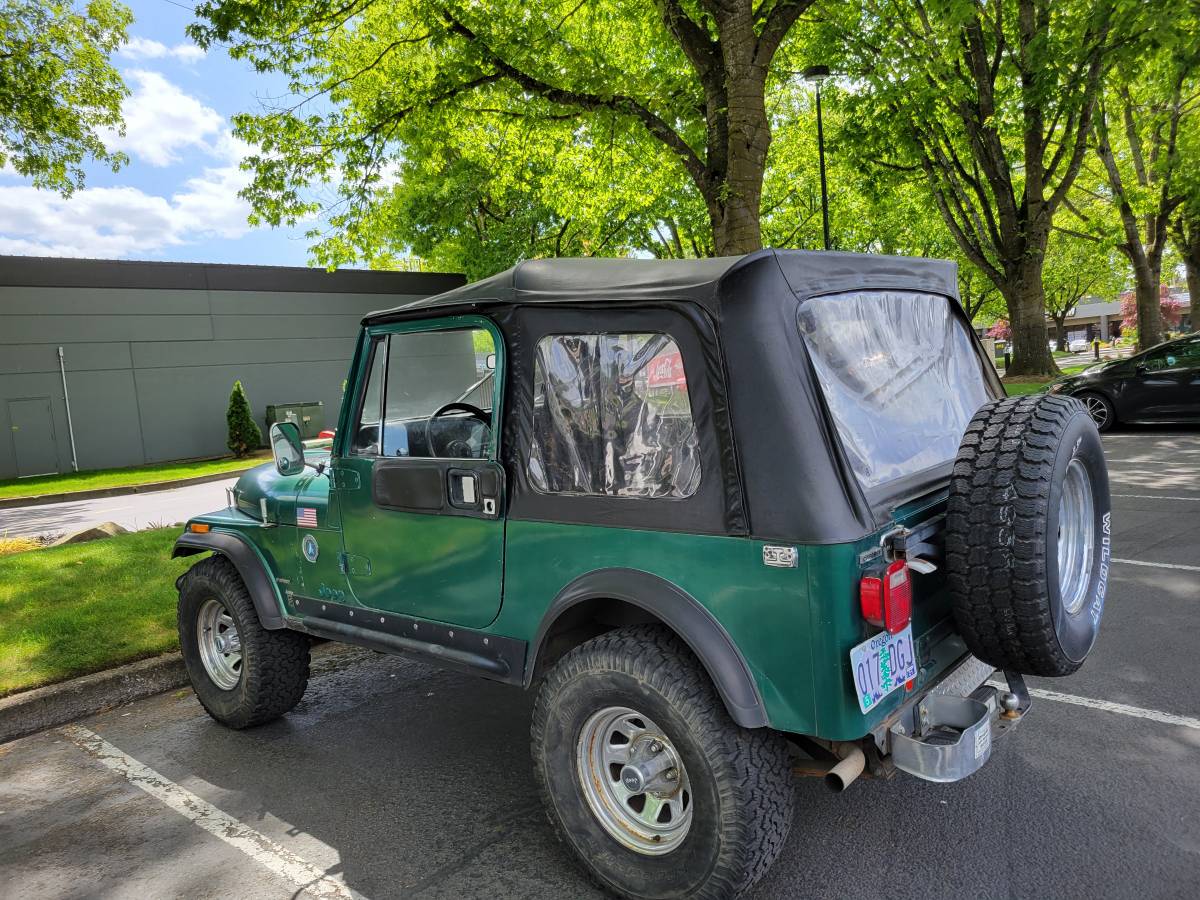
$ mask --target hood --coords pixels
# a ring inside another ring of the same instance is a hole
[[[301,474],[285,476],[279,473],[273,462],[268,462],[244,473],[240,476],[234,488],[237,510],[256,519],[262,519],[262,501],[266,500],[266,509],[269,520],[282,524],[294,524],[294,511],[298,495],[303,494],[308,502],[325,507],[327,503],[329,480],[325,475],[318,475],[314,469],[306,468]],[[327,451],[306,451],[306,460],[314,465],[322,463],[328,464],[331,454]]]

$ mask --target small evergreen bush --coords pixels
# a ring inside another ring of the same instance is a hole
[[[236,380],[230,395],[227,413],[227,425],[228,433],[227,446],[234,455],[239,458],[247,456],[261,447],[262,439],[261,431],[255,420],[241,380]]]

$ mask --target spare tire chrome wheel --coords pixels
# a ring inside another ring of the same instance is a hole
[[[1095,517],[1092,484],[1086,468],[1080,459],[1072,458],[1068,464],[1062,485],[1058,509],[1057,562],[1062,603],[1069,615],[1076,615],[1086,602],[1092,567],[1092,557],[1094,550]]]

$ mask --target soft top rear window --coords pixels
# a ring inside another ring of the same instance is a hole
[[[900,291],[861,291],[808,299],[800,308],[799,323],[816,373],[851,464],[864,489],[869,490],[953,460],[966,427],[976,410],[990,399],[980,361],[964,323],[954,315],[946,296]]]

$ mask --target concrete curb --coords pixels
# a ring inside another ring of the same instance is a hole
[[[32,496],[6,498],[0,499],[0,509],[6,509],[48,505],[59,503],[168,490],[182,487],[234,478],[270,460],[258,460],[254,465],[239,469],[181,479],[115,487]]]
[[[180,652],[173,652],[82,677],[0,698],[0,744],[164,692],[188,686],[189,681]],[[312,673],[319,673],[338,664],[337,658],[356,648],[334,643],[315,645],[312,652]]]
[[[169,653],[109,670],[16,694],[0,700],[0,744],[90,715],[100,711],[185,685],[189,682],[180,653]]]

